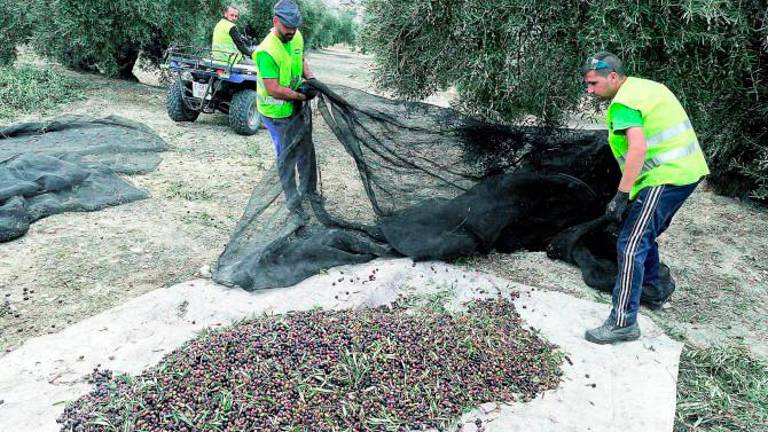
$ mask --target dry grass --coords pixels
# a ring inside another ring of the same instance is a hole
[[[675,432],[697,432],[701,431],[724,432],[742,431],[747,432],[768,432],[768,362],[762,359],[757,359],[744,347],[735,346],[701,349],[687,345],[683,352],[680,364],[678,386],[678,397]]]

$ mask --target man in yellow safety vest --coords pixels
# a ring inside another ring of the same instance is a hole
[[[300,203],[303,190],[310,184],[314,162],[314,148],[291,149],[302,154],[283,155],[292,138],[289,134],[289,126],[294,117],[298,114],[301,104],[317,95],[317,90],[306,84],[304,80],[311,82],[314,76],[304,56],[304,39],[298,28],[302,25],[302,18],[297,4],[292,0],[281,0],[273,6],[273,27],[257,48],[252,57],[257,68],[257,108],[262,118],[262,122],[270,134],[278,160],[278,171],[285,195],[287,208],[303,215],[303,210]],[[295,174],[297,167],[301,183],[297,189]]]
[[[214,61],[234,63],[253,64],[250,58],[252,54],[248,39],[240,33],[235,25],[240,15],[239,9],[232,5],[228,5],[225,10],[222,18],[215,26],[212,37],[211,54]]]
[[[606,116],[610,148],[620,167],[622,175],[616,194],[607,206],[605,218],[609,221],[622,224],[617,243],[618,261],[618,273],[612,294],[612,307],[608,319],[599,327],[586,331],[585,336],[590,342],[605,344],[638,339],[641,333],[636,320],[641,297],[653,308],[660,308],[669,297],[674,285],[665,290],[659,282],[659,255],[656,238],[666,230],[675,214],[709,170],[697,138],[687,114],[674,94],[665,85],[649,80],[626,76],[621,60],[611,53],[603,52],[588,58],[582,70],[588,93],[602,99],[611,101]]]

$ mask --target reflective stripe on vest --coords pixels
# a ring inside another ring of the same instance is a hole
[[[644,161],[642,172],[647,172],[662,165],[662,164],[686,157],[691,155],[698,151],[701,151],[698,140],[695,140],[684,147],[674,149],[658,155],[649,160]]]
[[[671,127],[646,139],[646,144],[649,148],[657,145],[662,142],[673,138],[683,133],[692,128],[690,121],[686,119],[686,120]]]
[[[686,120],[668,128],[646,139],[645,144],[646,148],[651,148],[655,147],[661,143],[676,137],[677,136],[684,133],[693,127],[690,120],[686,119]],[[620,156],[616,159],[619,163],[619,165],[623,167],[626,162],[625,156]],[[690,142],[686,148],[699,142],[695,139]],[[653,158],[658,160],[658,156]],[[673,159],[665,159],[669,161]]]
[[[694,140],[686,146],[681,148],[677,148],[657,155],[652,158],[645,161],[641,173],[645,173],[665,163],[691,155],[700,150],[700,148],[698,140]],[[623,168],[626,162],[625,157],[622,156],[616,159],[623,170]]]
[[[282,105],[288,103],[288,101],[274,98],[271,96],[264,96],[260,94],[257,94],[257,101],[258,103],[262,103],[276,105]]]

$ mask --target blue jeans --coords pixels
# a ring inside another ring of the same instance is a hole
[[[292,119],[292,117],[284,118],[271,118],[261,115],[262,122],[267,129],[272,140],[275,151],[278,156],[282,153],[283,149],[282,135],[283,135],[288,125]]]
[[[620,327],[633,325],[637,319],[643,285],[654,285],[659,277],[659,256],[657,238],[666,230],[675,214],[695,189],[699,182],[683,186],[663,185],[645,188],[638,194],[620,231],[617,243],[618,263],[619,272],[612,293],[612,303],[611,318]]]
[[[308,164],[310,158],[314,158],[313,149],[305,149],[299,144],[290,149],[285,149],[290,143],[290,137],[286,137],[288,126],[294,120],[294,116],[286,118],[271,118],[261,115],[262,122],[270,134],[277,157],[278,174],[285,194],[286,204],[289,209],[296,209],[300,204],[301,195],[309,184],[310,170],[315,169]],[[297,190],[296,173],[298,167],[299,176],[302,182]],[[286,150],[290,150],[292,154],[287,155],[283,154]]]

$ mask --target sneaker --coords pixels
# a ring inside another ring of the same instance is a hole
[[[637,323],[624,327],[619,327],[615,325],[612,320],[608,320],[599,327],[589,330],[585,332],[585,338],[590,342],[598,344],[611,344],[619,342],[637,340],[640,336],[640,330]]]

